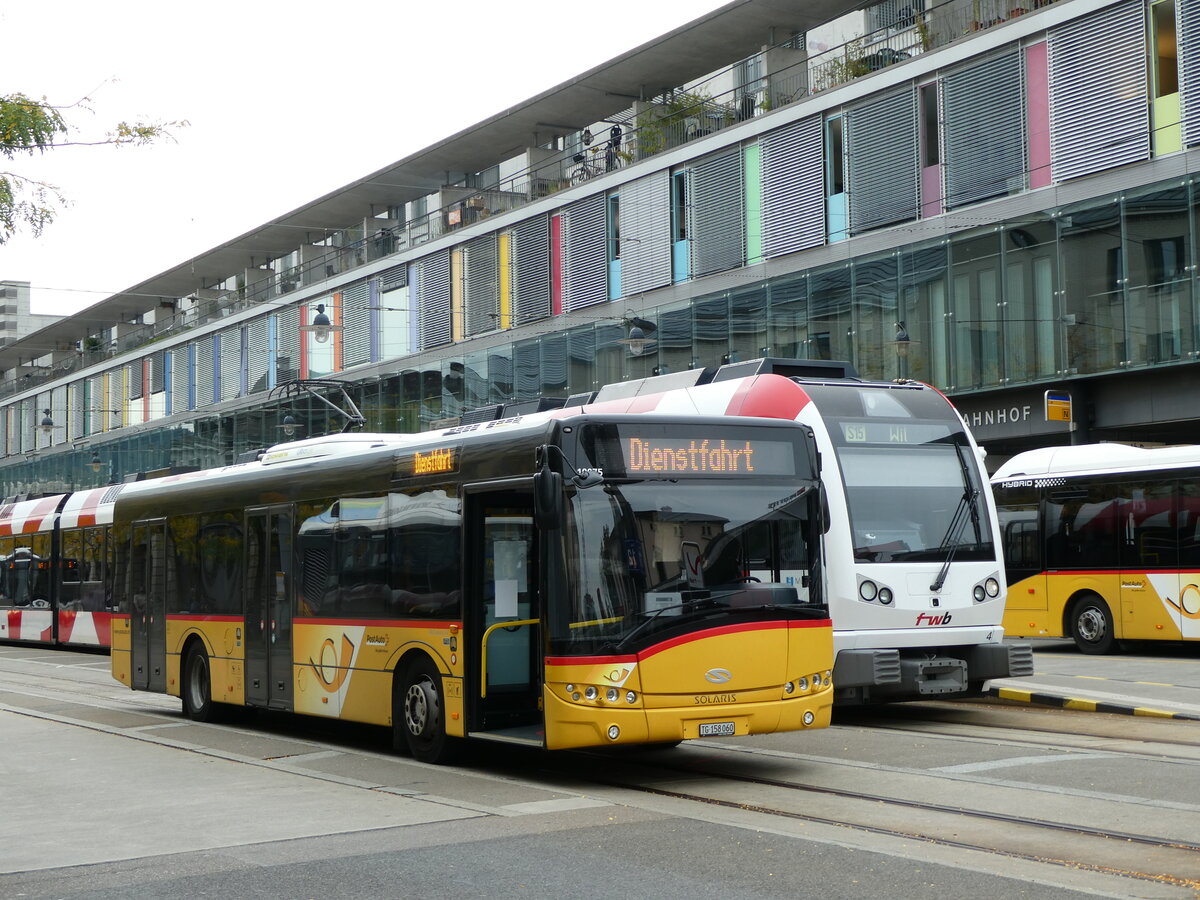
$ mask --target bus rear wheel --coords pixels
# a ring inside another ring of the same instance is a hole
[[[402,731],[412,756],[419,761],[430,763],[450,762],[457,749],[458,740],[447,736],[445,728],[446,716],[441,675],[430,661],[421,658],[411,664],[403,680],[403,692],[396,698],[399,702],[399,709],[394,710],[394,721]]]
[[[1100,655],[1109,653],[1114,647],[1113,621],[1111,612],[1105,601],[1098,596],[1090,595],[1078,600],[1073,608],[1071,618],[1071,631],[1074,642],[1080,651],[1086,654]]]
[[[211,672],[208,656],[202,644],[195,642],[189,648],[184,658],[181,688],[184,712],[192,720],[202,722],[214,721],[217,716],[217,704],[213,701],[211,691]]]

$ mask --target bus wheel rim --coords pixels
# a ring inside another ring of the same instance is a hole
[[[1090,608],[1083,611],[1078,620],[1078,626],[1081,637],[1090,642],[1099,640],[1104,636],[1105,628],[1103,617],[1098,609]]]
[[[410,685],[406,694],[405,711],[406,724],[410,732],[415,736],[421,736],[428,730],[430,719],[430,701],[427,693],[428,689],[426,680]]]

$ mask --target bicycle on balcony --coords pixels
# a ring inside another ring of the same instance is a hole
[[[591,146],[593,137],[589,129],[585,129],[582,136],[585,150],[573,156],[573,162],[578,165],[570,172],[570,184],[576,185],[620,167],[624,160],[620,150],[624,132],[620,125],[613,125],[609,133],[609,139],[603,146]]]

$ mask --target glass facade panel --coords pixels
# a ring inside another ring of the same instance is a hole
[[[1125,345],[1124,289],[1127,282],[1121,234],[1120,206],[1114,199],[1062,209],[1058,214],[1066,338],[1066,366],[1068,374],[1110,371],[1119,367],[1128,358]]]
[[[806,355],[814,359],[856,361],[851,341],[852,316],[851,266],[847,264],[832,269],[818,270],[809,277],[810,304],[809,338]]]
[[[658,344],[660,373],[684,371],[690,367],[692,362],[692,347],[693,317],[691,303],[684,306],[671,309],[660,313],[658,320]]]
[[[764,350],[768,343],[767,336],[767,292],[765,284],[734,292],[730,299],[730,349],[731,359],[746,360],[755,358],[765,355]]]
[[[770,317],[768,337],[770,355],[782,358],[801,358],[808,343],[808,325],[807,276],[802,275],[772,281],[768,286]]]
[[[950,386],[962,390],[1001,383],[1003,350],[1000,344],[999,319],[999,232],[992,232],[955,241],[951,246],[951,314],[948,319],[949,337],[952,356],[952,378]]]
[[[1053,220],[1029,221],[1005,230],[1002,240],[1005,276],[1003,314],[1006,377],[1009,382],[1026,382],[1054,376],[1061,367],[1058,354],[1060,323],[1055,292],[1057,256],[1057,230]]]
[[[1123,208],[1128,305],[1126,320],[1128,357],[1131,365],[1147,365],[1178,360],[1194,349],[1189,247],[1189,213],[1186,187],[1174,187],[1125,197]]]
[[[900,317],[898,310],[898,260],[895,253],[859,261],[854,267],[854,308],[855,312],[854,341],[857,346],[856,357],[857,367],[862,377],[889,379],[897,377],[899,368],[898,345],[896,339],[898,321]]]

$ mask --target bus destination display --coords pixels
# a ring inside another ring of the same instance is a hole
[[[620,439],[626,474],[763,475],[795,475],[795,446],[789,442],[716,438],[677,439],[624,435]]]
[[[950,434],[950,426],[939,423],[883,422],[878,421],[849,420],[840,422],[844,441],[853,444],[924,444],[946,439]]]

